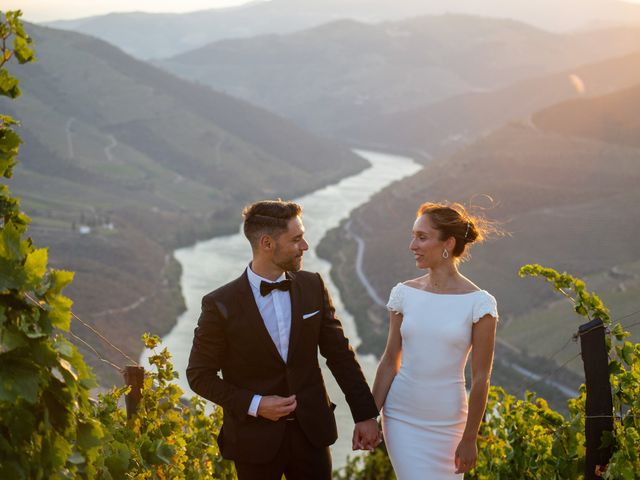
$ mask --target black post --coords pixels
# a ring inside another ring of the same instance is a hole
[[[144,376],[144,367],[138,366],[126,366],[124,372],[124,378],[127,385],[131,387],[130,391],[125,397],[125,403],[127,414],[127,418],[130,419],[135,413],[141,397],[141,391],[143,386]]]
[[[604,324],[599,318],[580,326],[578,333],[580,337],[581,351],[584,365],[586,385],[585,431],[586,443],[585,480],[594,480],[600,478],[609,462],[612,451],[611,447],[601,448],[603,432],[613,432],[613,406],[608,364],[608,357],[606,349]]]

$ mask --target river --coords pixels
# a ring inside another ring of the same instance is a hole
[[[303,220],[306,230],[305,236],[311,248],[304,255],[303,269],[320,272],[333,298],[337,314],[352,345],[356,348],[360,342],[353,317],[345,310],[338,288],[332,283],[329,273],[331,265],[317,256],[315,249],[326,232],[335,227],[355,209],[369,200],[371,196],[393,182],[415,173],[422,167],[410,158],[360,150],[355,152],[368,160],[372,166],[357,174],[295,200],[303,206]],[[179,317],[173,329],[162,341],[172,354],[175,368],[180,374],[178,382],[187,395],[193,395],[186,382],[185,372],[195,327],[200,313],[201,299],[203,295],[239,276],[246,267],[250,259],[250,247],[244,236],[240,233],[218,237],[175,251],[175,256],[182,266],[181,288],[186,304],[186,311]],[[351,442],[353,422],[344,398],[328,369],[323,366],[323,373],[331,399],[338,405],[336,410],[339,438],[332,448],[334,469],[345,465],[347,455],[351,454]],[[371,385],[375,373],[376,359],[372,356],[358,356],[359,361]]]

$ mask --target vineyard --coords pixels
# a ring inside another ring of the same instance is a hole
[[[235,473],[232,463],[221,458],[215,439],[221,424],[220,408],[208,413],[202,399],[185,400],[173,380],[177,377],[170,360],[170,355],[155,335],[145,335],[142,341],[152,353],[136,413],[129,418],[121,405],[129,387],[117,388],[93,398],[97,382],[75,345],[71,341],[72,302],[62,291],[73,279],[73,273],[48,268],[47,248],[37,248],[28,236],[29,219],[20,209],[19,200],[11,195],[5,180],[0,189],[0,479],[138,478],[234,479]],[[499,387],[492,387],[478,442],[479,464],[465,479],[584,479],[586,390],[583,385],[577,398],[569,400],[567,417],[549,408],[546,401],[532,393],[519,400]],[[578,319],[600,319],[605,323],[613,401],[613,431],[602,438],[603,446],[612,448],[612,456],[602,478],[629,480],[640,477],[640,346],[625,339],[630,335],[620,323],[613,322],[597,294],[587,291],[584,281],[535,264],[521,268],[521,276],[540,276],[571,303]],[[20,20],[20,12],[0,13],[0,96],[16,99],[20,94],[19,82],[7,69],[14,62],[24,64],[36,61],[31,42]],[[395,477],[383,446],[372,454],[351,459],[346,467],[335,473],[338,479],[390,479]],[[17,120],[0,114],[0,175],[9,181],[18,158],[21,137],[16,133]]]

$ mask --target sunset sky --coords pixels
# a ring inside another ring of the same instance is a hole
[[[102,14],[119,11],[172,12],[185,12],[220,7],[226,7],[246,3],[248,0],[182,0],[178,2],[173,0],[34,0],[2,0],[2,10],[22,9],[26,20],[37,22],[65,19],[69,19]],[[631,3],[640,3],[640,0],[625,0]]]

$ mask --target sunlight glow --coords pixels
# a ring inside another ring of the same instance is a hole
[[[583,95],[586,91],[586,87],[584,82],[579,76],[575,74],[570,74],[569,79],[576,91],[579,95]]]

